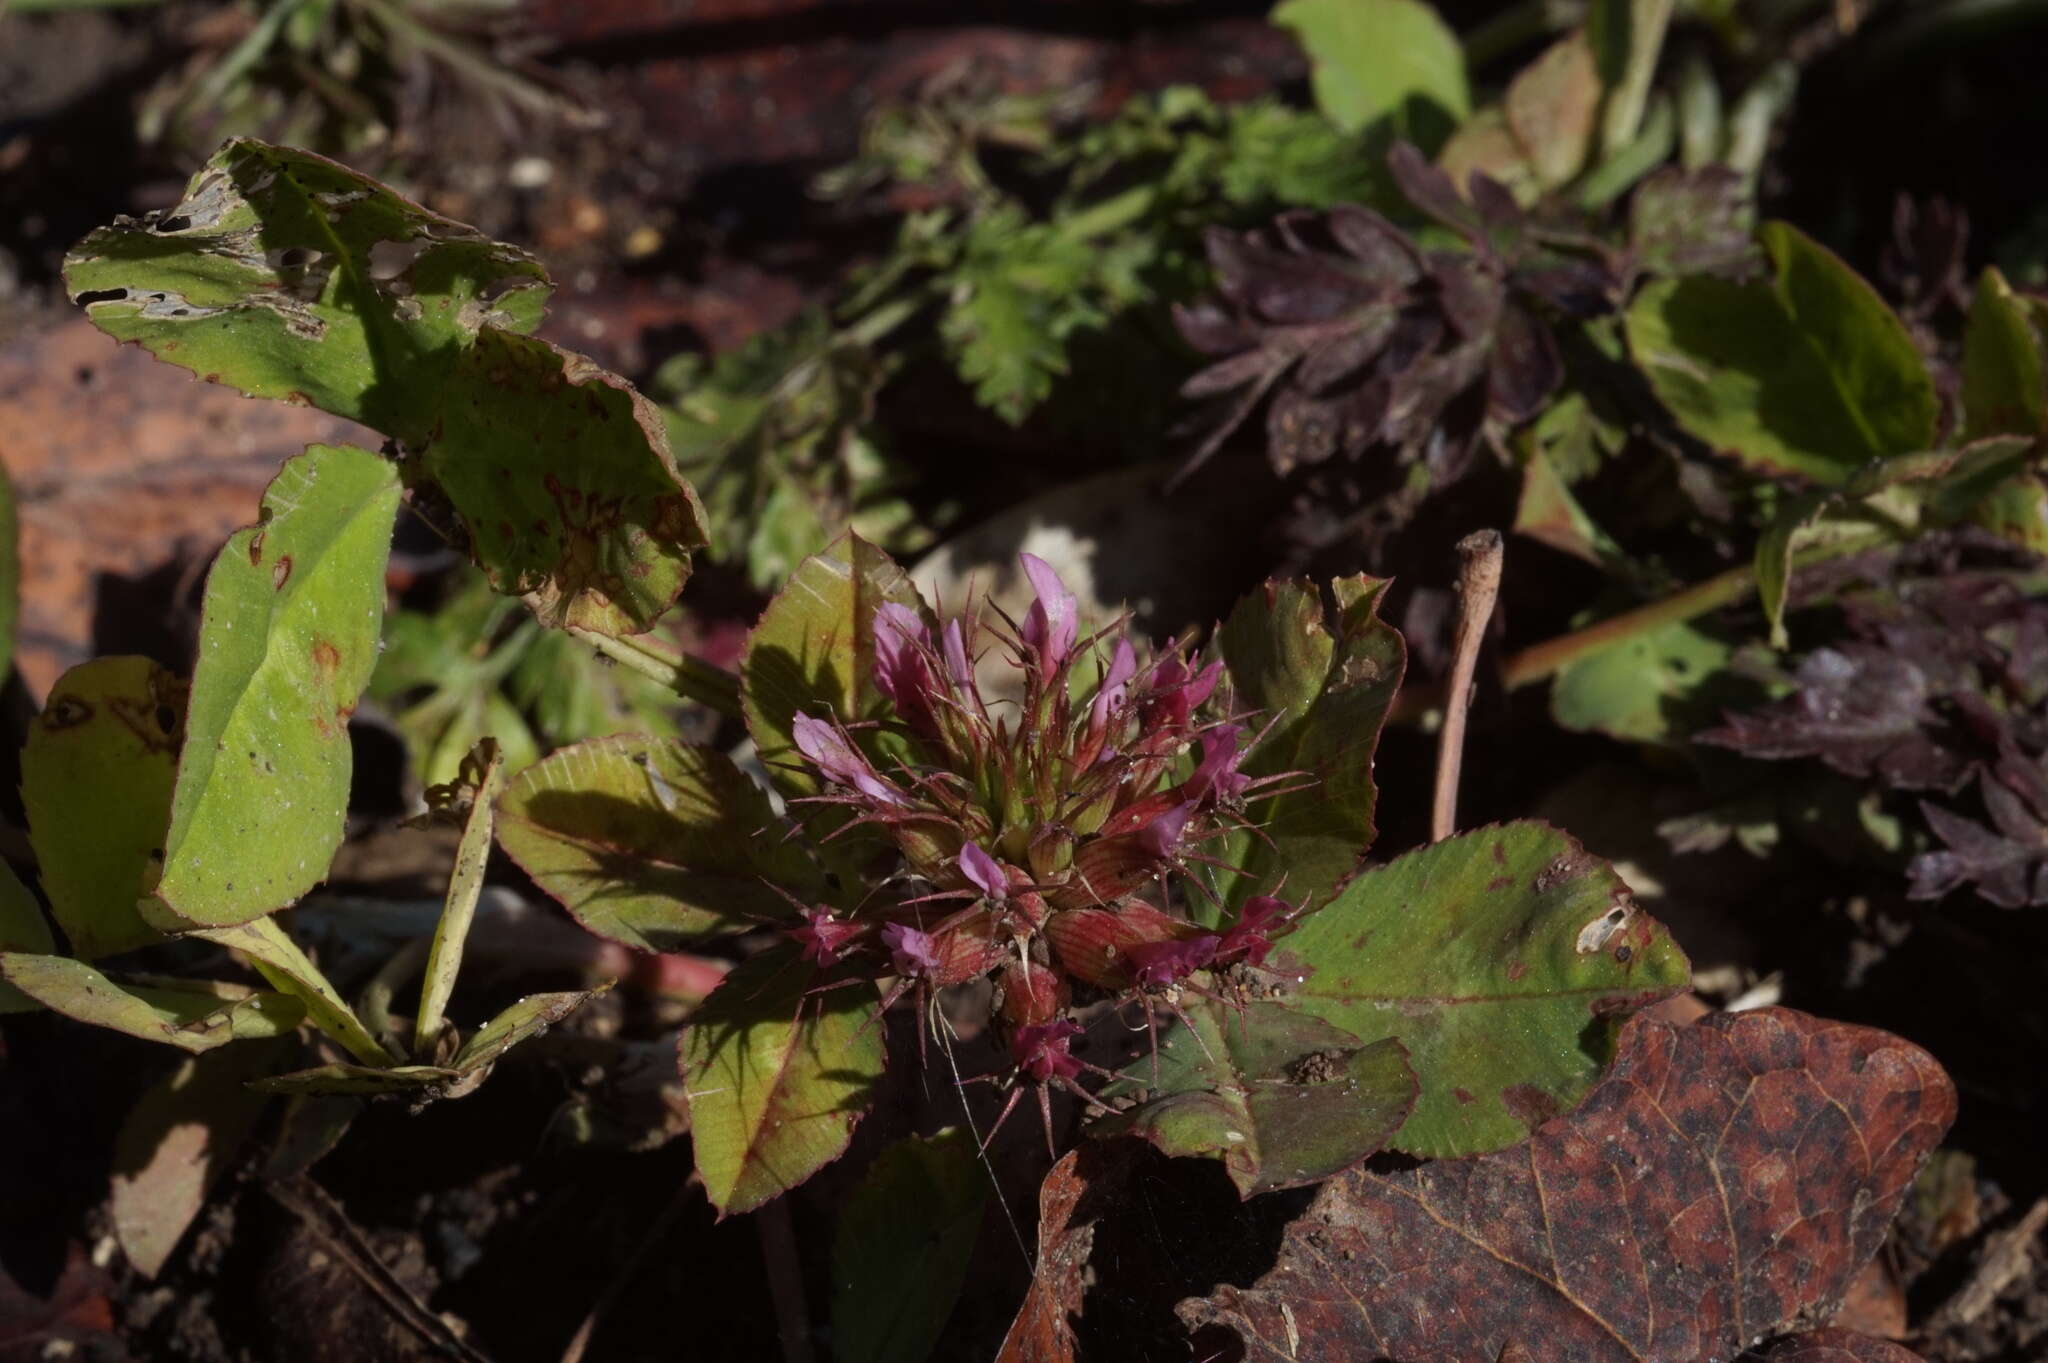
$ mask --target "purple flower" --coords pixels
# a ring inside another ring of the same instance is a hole
[[[1216,964],[1230,964],[1242,960],[1254,966],[1262,965],[1272,949],[1271,935],[1293,907],[1281,900],[1268,896],[1256,896],[1247,900],[1241,909],[1237,921],[1222,936],[1215,953]]]
[[[1090,733],[1098,736],[1102,733],[1111,712],[1122,708],[1125,702],[1129,682],[1135,676],[1137,665],[1135,653],[1127,639],[1119,638],[1115,646],[1109,665],[1091,707]]]
[[[1078,632],[1078,600],[1066,588],[1054,569],[1036,555],[1019,554],[1020,563],[1036,594],[1036,598],[1021,627],[1021,640],[1033,650],[1042,679],[1050,679],[1072,650]]]
[[[956,617],[947,621],[942,632],[942,655],[949,679],[958,693],[964,697],[975,693],[973,668],[967,652],[961,620]]]
[[[878,688],[891,699],[899,713],[914,724],[928,726],[932,716],[932,679],[928,661],[930,640],[929,629],[915,611],[893,601],[880,607],[874,620],[875,678]]]
[[[1202,754],[1196,770],[1182,791],[1188,799],[1200,802],[1226,803],[1240,799],[1251,780],[1237,770],[1244,754],[1238,750],[1238,740],[1243,731],[1243,725],[1228,724],[1209,729],[1200,739]]]
[[[1188,822],[1197,809],[1197,802],[1187,801],[1167,809],[1136,831],[1139,845],[1152,856],[1161,860],[1171,859],[1177,851]]]
[[[930,976],[938,973],[941,963],[934,940],[931,935],[917,928],[903,924],[890,924],[881,928],[880,940],[891,953],[893,967],[899,976]]]
[[[1012,1040],[1012,1056],[1018,1067],[1042,1083],[1055,1078],[1073,1080],[1080,1072],[1083,1064],[1069,1053],[1070,1040],[1083,1030],[1071,1020],[1062,1019],[1043,1024],[1031,1024],[1019,1028]]]
[[[959,854],[958,863],[963,875],[989,899],[999,902],[1007,899],[1010,887],[1009,877],[1003,865],[974,843],[970,842],[963,845]]]
[[[1214,691],[1221,675],[1221,662],[1213,662],[1199,673],[1191,674],[1177,654],[1169,654],[1154,670],[1144,721],[1147,727],[1184,725],[1195,710],[1206,701]]]
[[[1136,943],[1126,949],[1125,955],[1131,966],[1136,984],[1146,988],[1163,988],[1210,964],[1217,955],[1222,939],[1215,934],[1202,934],[1193,938]]]
[[[847,942],[861,934],[862,929],[859,925],[835,919],[828,909],[812,908],[804,911],[807,925],[786,930],[786,935],[802,944],[801,959],[829,967],[837,963]]]
[[[830,781],[857,791],[880,804],[898,806],[909,803],[902,792],[876,773],[866,758],[835,724],[800,713],[792,718],[792,735],[797,750]]]

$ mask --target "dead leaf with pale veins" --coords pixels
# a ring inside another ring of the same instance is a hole
[[[1179,1307],[1186,1327],[1226,1326],[1245,1340],[1248,1361],[1385,1359],[1392,1363],[1495,1363],[1510,1342],[1540,1352],[1547,1363],[1709,1363],[1826,1318],[1878,1244],[1921,1164],[1955,1117],[1955,1087],[1929,1054],[1890,1034],[1776,1008],[1707,1018],[1683,1029],[1638,1016],[1623,1031],[1614,1067],[1578,1108],[1540,1128],[1526,1144],[1480,1158],[1439,1161],[1394,1174],[1354,1170],[1329,1182],[1286,1233],[1276,1267],[1248,1289],[1225,1286]],[[1896,1363],[1860,1340],[1846,1359]]]

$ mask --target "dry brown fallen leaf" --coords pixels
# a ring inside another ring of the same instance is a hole
[[[1775,1009],[1707,1018],[1684,1029],[1637,1017],[1624,1032],[1615,1066],[1578,1109],[1546,1125],[1526,1144],[1482,1158],[1437,1162],[1393,1175],[1356,1171],[1330,1181],[1286,1232],[1276,1267],[1248,1290],[1227,1286],[1179,1308],[1188,1328],[1224,1326],[1245,1339],[1248,1359],[1299,1362],[1378,1358],[1404,1363],[1493,1363],[1512,1341],[1555,1363],[1720,1363],[1771,1338],[1826,1319],[1879,1242],[1919,1166],[1955,1116],[1955,1089],[1931,1055],[1882,1031]],[[1858,1342],[1864,1360],[1898,1358]]]

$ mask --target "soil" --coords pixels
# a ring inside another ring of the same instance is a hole
[[[718,1222],[694,1191],[667,1061],[675,1005],[631,984],[508,1059],[476,1093],[413,1113],[397,1102],[364,1105],[333,1152],[315,1160],[334,1110],[278,1108],[227,1168],[177,1252],[154,1281],[129,1268],[113,1241],[106,1194],[122,1117],[173,1062],[130,1042],[38,1014],[0,1018],[0,1359],[163,1360],[204,1363],[477,1357],[519,1363],[585,1360],[756,1360],[783,1355],[756,1217]],[[606,125],[498,117],[462,100],[428,99],[384,153],[387,171],[431,206],[538,250],[562,284],[551,334],[631,376],[686,348],[723,348],[789,317],[883,239],[878,224],[835,216],[803,192],[809,174],[851,154],[866,111],[969,59],[1018,90],[1092,84],[1106,107],[1132,90],[1191,80],[1229,98],[1301,82],[1300,57],[1262,22],[1266,3],[835,3],[830,0],[539,0],[528,16],[533,51]],[[247,513],[278,455],[336,433],[326,417],[234,399],[109,345],[69,314],[56,279],[64,247],[96,224],[170,203],[193,162],[135,136],[136,96],[200,48],[217,7],[177,2],[142,11],[0,16],[0,169],[13,210],[0,217],[0,451],[21,493],[25,615],[11,723],[63,668],[94,653],[141,652],[180,666],[189,652],[194,569]],[[1481,706],[1470,741],[1463,817],[1474,824],[1553,807],[1592,849],[1661,878],[1658,911],[1727,1000],[1765,981],[1790,1006],[1895,1030],[1939,1056],[1964,1094],[1947,1194],[1915,1199],[1881,1261],[1863,1320],[1903,1317],[1929,1363],[2016,1363],[2048,1357],[2048,1253],[1986,1256],[2047,1192],[2048,916],[2003,912],[1965,897],[1908,909],[1891,883],[1859,884],[1795,848],[1758,863],[1737,854],[1661,861],[1611,787],[1575,788],[1559,775],[1636,764],[1624,747],[1560,732],[1525,693]],[[2038,229],[2038,183],[2013,173],[2002,149],[2048,134],[2031,80],[2048,47],[2034,30],[2011,41],[1897,54],[1882,79],[1940,89],[1952,117],[1911,122],[1904,101],[1871,100],[1868,71],[1817,61],[1802,99],[1816,106],[1772,163],[1778,207],[1871,265],[1900,188],[1944,194],[1979,214],[1979,258]],[[900,428],[933,497],[963,505],[962,522],[1125,457],[1107,441],[1001,427],[941,382],[907,402]],[[971,1282],[935,1357],[990,1358],[1023,1291],[1037,1184],[1052,1161],[1027,1103],[988,1151],[1004,1210],[986,1219]],[[964,1101],[985,1133],[1004,1095],[938,1081],[893,1084],[844,1159],[785,1200],[818,1353],[826,1354],[833,1213],[870,1154],[898,1136],[959,1122]],[[1267,1198],[1258,1225],[1211,1238],[1212,1260],[1155,1263],[1095,1292],[1090,1320],[1138,1358],[1170,1329],[1172,1300],[1270,1267],[1287,1206]],[[401,803],[396,765],[368,732],[346,891],[398,901],[420,897],[421,869],[374,853]],[[1215,1166],[1160,1161],[1156,1195],[1187,1217],[1236,1200]],[[1508,607],[1536,620],[1559,609],[1543,574],[1575,571],[1563,558],[1517,543]],[[1382,791],[1427,791],[1433,743],[1396,728],[1377,759]],[[457,1016],[482,1016],[505,996],[574,982],[579,964],[567,956],[457,998]],[[1383,855],[1425,840],[1420,798],[1383,806]],[[707,579],[688,604],[709,619],[745,614],[746,594]],[[921,1073],[908,1017],[890,1022],[893,1075]],[[958,450],[1032,454],[1027,472],[1000,479]],[[962,1075],[995,1068],[985,1045],[959,1042]],[[1064,1146],[1079,1115],[1062,1101],[1054,1125]],[[493,865],[493,881],[530,897],[511,866]]]

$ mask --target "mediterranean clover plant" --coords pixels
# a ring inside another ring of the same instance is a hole
[[[461,1044],[443,1015],[490,835],[590,930],[641,950],[736,938],[747,956],[692,1020],[683,1050],[697,1160],[713,1202],[728,1212],[759,1206],[841,1153],[883,1070],[881,1010],[986,977],[1009,1054],[1010,1103],[1060,1087],[1168,1151],[1221,1157],[1246,1193],[1320,1178],[1385,1146],[1433,1156],[1499,1148],[1579,1098],[1605,1063],[1612,1019],[1684,985],[1684,959],[1603,864],[1540,824],[1485,829],[1362,871],[1374,827],[1373,746],[1404,669],[1402,640],[1376,616],[1384,581],[1272,582],[1233,610],[1205,651],[1149,645],[1116,621],[1090,630],[1052,569],[1024,559],[1037,599],[1022,620],[932,609],[885,554],[851,535],[799,565],[760,619],[736,679],[665,650],[645,633],[675,599],[707,530],[655,412],[625,381],[532,336],[548,286],[540,265],[318,157],[243,140],[224,147],[173,212],[94,233],[69,260],[70,285],[98,325],[214,382],[321,407],[385,432],[386,452],[318,446],[286,464],[257,524],[224,547],[209,581],[198,669],[190,684],[131,660],[93,663],[61,684],[26,761],[45,890],[74,954],[56,954],[26,898],[4,974],[26,1000],[192,1048],[312,1023],[346,1053],[267,1088],[459,1094],[506,1045],[570,1011],[581,995],[537,996]],[[348,782],[347,724],[379,642],[389,530],[407,500],[538,618],[746,722],[767,788],[720,750],[670,738],[619,736],[578,743],[510,774],[487,739],[439,800],[467,816],[457,875],[413,1023],[390,1014],[388,977],[368,1009],[352,1010],[272,917],[319,882],[340,839]],[[277,991],[106,979],[83,961],[177,937],[238,949]],[[90,741],[145,772],[88,839],[57,832],[107,778],[42,754]],[[1149,1026],[1152,1052],[1117,1076],[1083,1059],[1081,1037],[1111,1015]],[[1175,1027],[1199,1039],[1196,1049],[1158,1044]]]

